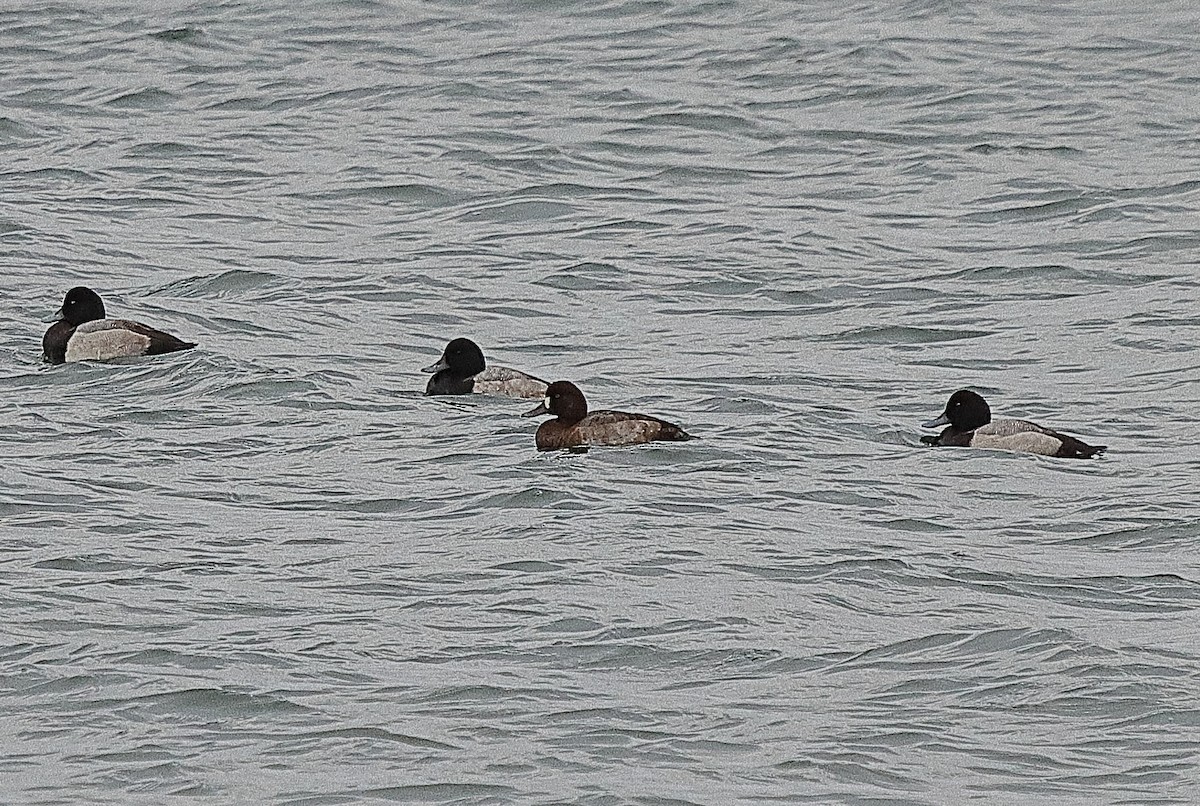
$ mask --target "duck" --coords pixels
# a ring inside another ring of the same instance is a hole
[[[679,426],[648,415],[607,410],[589,412],[585,396],[576,385],[568,381],[560,380],[549,384],[542,403],[522,416],[554,415],[555,419],[540,423],[535,438],[537,450],[544,451],[603,445],[614,446],[641,444],[653,441],[685,441],[693,438]]]
[[[58,319],[45,333],[42,344],[44,360],[52,364],[89,360],[101,361],[147,355],[156,355],[195,348],[196,343],[184,341],[171,334],[131,320],[106,318],[105,306],[100,296],[90,288],[79,286],[69,290],[57,315]]]
[[[439,361],[428,367],[423,368],[423,372],[434,373],[427,383],[425,395],[460,395],[476,393],[502,395],[517,398],[530,399],[544,397],[549,383],[531,375],[503,366],[487,366],[482,351],[476,343],[466,338],[456,338],[448,343]]]
[[[935,446],[953,446],[992,449],[1031,453],[1062,458],[1092,458],[1101,454],[1108,448],[1104,445],[1090,445],[1074,437],[1063,434],[1026,420],[1010,419],[992,420],[990,407],[982,396],[968,389],[961,389],[951,395],[941,416],[922,424],[926,429],[946,426],[940,434],[921,437],[923,443]]]

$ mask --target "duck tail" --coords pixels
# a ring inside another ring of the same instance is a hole
[[[1080,458],[1087,459],[1096,457],[1105,452],[1108,446],[1104,445],[1094,446],[1086,444],[1079,440],[1072,438],[1068,438],[1063,444],[1057,456],[1065,458]]]
[[[687,441],[695,438],[676,425],[669,423],[664,423],[664,427],[660,429],[659,439],[671,441]]]

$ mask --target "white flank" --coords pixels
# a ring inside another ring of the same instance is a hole
[[[1044,455],[1054,455],[1058,451],[1062,444],[1059,439],[1040,432],[1032,431],[1027,431],[1002,435],[988,434],[981,429],[976,431],[971,443],[971,447],[986,448],[1033,453]]]
[[[95,322],[88,322],[78,328],[68,341],[65,358],[67,362],[86,360],[103,360],[144,355],[150,344],[150,337],[120,327],[111,320],[100,320]]]

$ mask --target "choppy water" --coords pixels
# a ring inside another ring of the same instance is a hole
[[[1196,447],[1200,329],[1200,13],[1193,2],[982,3],[540,2],[9,4],[0,15],[2,354],[0,801],[7,803],[206,803],[341,804],[1200,803],[1200,452]],[[539,456],[520,401],[423,399],[421,368],[457,335],[473,336],[495,361],[581,384],[594,404],[664,415],[701,437],[693,443]],[[100,289],[113,315],[135,316],[203,344],[198,351],[124,365],[41,366],[42,319],[76,283]],[[917,426],[964,384],[984,390],[1000,414],[1029,416],[1111,448],[1096,463],[922,448]]]

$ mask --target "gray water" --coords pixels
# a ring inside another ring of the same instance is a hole
[[[0,516],[0,802],[51,804],[953,804],[1191,804],[1200,802],[1200,452],[1196,447],[1200,330],[1200,14],[1195,3],[413,2],[7,4],[0,14],[0,244],[3,248]],[[423,398],[424,367],[453,336],[472,336],[495,362],[578,383],[595,406],[648,412],[682,424],[696,442],[538,455],[525,400]],[[100,290],[112,315],[137,318],[202,344],[195,351],[122,364],[41,365],[42,321],[77,283]],[[963,385],[983,391],[999,415],[1025,416],[1110,448],[1098,462],[923,447],[920,428]]]

